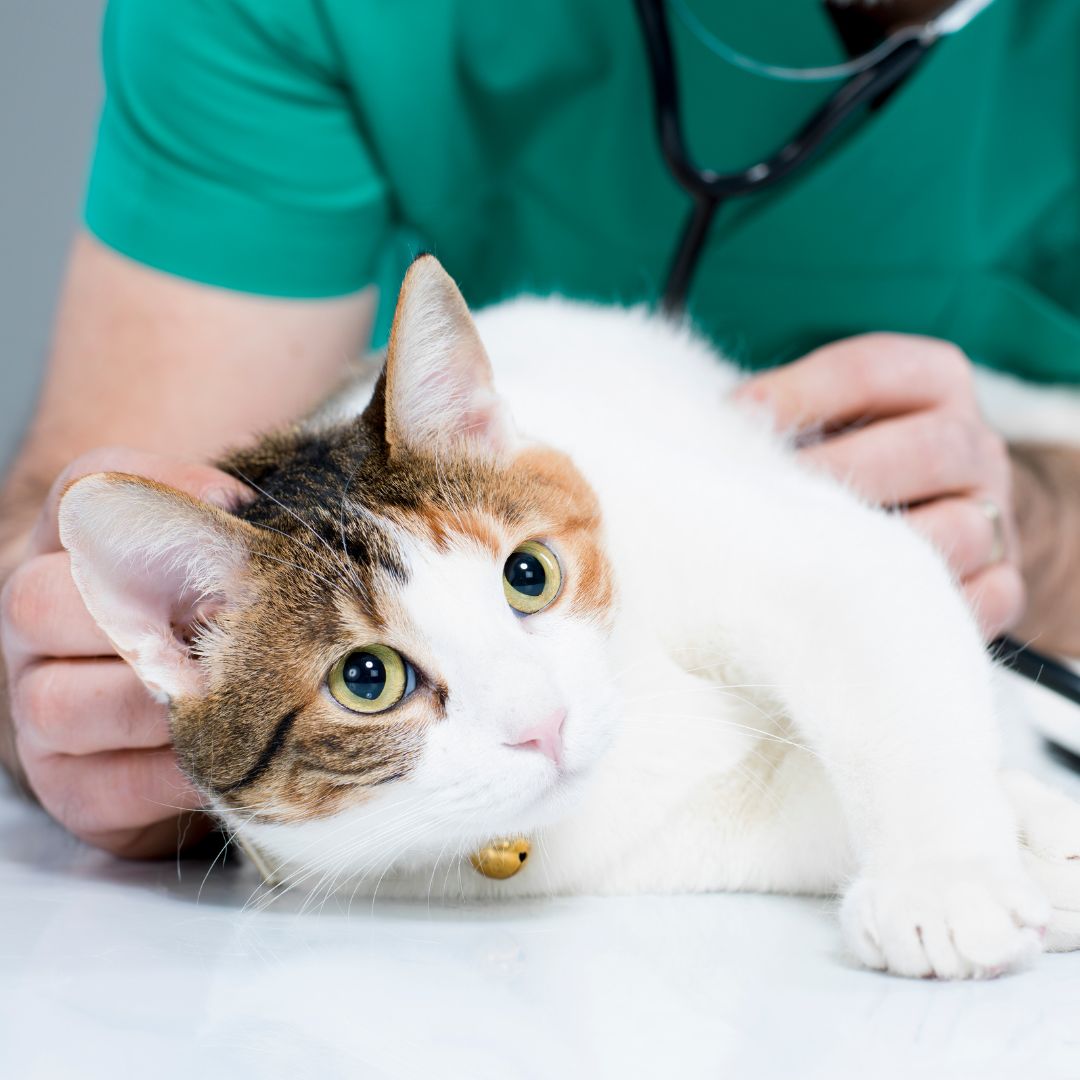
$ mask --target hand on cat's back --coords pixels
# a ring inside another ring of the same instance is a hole
[[[947,342],[913,335],[871,334],[834,342],[794,362],[752,378],[739,389],[739,396],[768,404],[780,428],[808,433],[801,455],[845,481],[866,497],[885,506],[903,508],[912,524],[942,551],[970,600],[988,639],[1016,625],[1024,610],[1025,590],[1019,567],[1019,546],[1008,451],[1004,441],[983,419],[976,400],[972,364],[958,348]],[[1002,534],[993,522],[996,507]]]
[[[31,787],[45,808],[66,828],[88,842],[123,856],[146,857],[174,853],[181,839],[196,839],[208,826],[197,812],[201,801],[179,769],[170,743],[166,705],[154,701],[90,616],[71,577],[69,557],[60,544],[57,523],[58,500],[68,485],[80,476],[101,471],[129,472],[148,477],[219,505],[235,504],[247,489],[215,468],[128,449],[109,448],[91,451],[72,462],[54,484],[38,518],[24,558],[5,584],[0,609],[0,625],[18,755]]]

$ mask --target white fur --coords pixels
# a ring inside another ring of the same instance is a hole
[[[1049,915],[1045,894],[1022,867],[1015,812],[998,777],[993,674],[974,623],[939,557],[897,518],[866,506],[831,479],[806,471],[763,417],[736,408],[728,398],[740,375],[691,332],[646,315],[555,300],[519,299],[484,312],[476,319],[502,396],[523,433],[569,452],[599,494],[622,601],[613,636],[556,612],[517,621],[498,595],[498,563],[484,555],[444,557],[413,547],[406,606],[449,671],[453,712],[430,741],[414,776],[333,822],[253,831],[252,838],[281,862],[286,883],[315,869],[346,877],[354,890],[418,896],[749,889],[845,894],[841,920],[849,947],[867,964],[910,975],[975,976],[996,973],[1036,953]],[[553,705],[567,707],[567,777],[546,759],[504,746],[510,727]],[[470,870],[466,854],[492,835],[530,835],[535,852],[526,870],[508,881],[491,883]],[[1063,911],[1080,899],[1080,865],[1058,854],[1054,901]],[[1078,927],[1052,925],[1057,945],[1080,943]],[[1039,801],[1029,786],[1013,799],[1027,815]],[[360,386],[353,405],[365,403],[370,387]]]
[[[398,329],[397,432],[409,446],[443,452],[448,430],[457,450],[504,457],[518,446],[504,404],[524,435],[568,452],[598,493],[620,598],[612,628],[559,606],[519,619],[502,598],[501,561],[478,548],[439,553],[407,537],[408,582],[400,601],[449,688],[447,717],[431,728],[415,768],[403,779],[375,789],[365,804],[331,818],[294,825],[255,825],[219,808],[239,832],[278,864],[281,882],[419,897],[746,889],[843,894],[841,921],[849,948],[867,964],[902,974],[966,977],[994,974],[1038,952],[1046,925],[1055,948],[1080,946],[1080,810],[1028,780],[999,779],[993,671],[970,613],[938,555],[897,517],[865,505],[834,480],[806,469],[764,416],[736,407],[729,396],[741,376],[694,333],[645,314],[554,300],[517,299],[479,315],[480,348],[455,293],[430,263],[417,269]],[[533,855],[522,873],[504,882],[489,882],[470,869],[468,853],[494,836],[522,833],[532,839]],[[513,744],[522,731],[556,709],[566,709],[564,764]],[[77,547],[111,526],[94,518],[88,486],[80,506],[64,501],[65,542]],[[165,568],[182,515],[147,544]],[[357,414],[371,395],[366,382],[335,408]],[[493,398],[485,351],[492,359],[499,398]],[[99,586],[79,580],[89,603]]]
[[[982,412],[993,426],[1010,441],[1080,446],[1080,389],[1072,386],[1032,384],[1003,373],[981,368],[976,373],[976,390]]]

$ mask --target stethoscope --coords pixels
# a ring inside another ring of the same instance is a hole
[[[694,15],[678,0],[635,0],[651,73],[656,128],[664,161],[675,179],[692,198],[692,205],[671,260],[661,299],[661,310],[672,316],[685,311],[687,295],[716,211],[728,200],[764,191],[786,180],[815,157],[832,135],[859,111],[872,106],[909,77],[940,39],[963,28],[990,4],[992,0],[958,0],[921,25],[897,30],[867,55],[835,68],[806,70],[778,69],[747,59],[721,43],[715,43],[728,60],[763,73],[784,72],[779,77],[808,77],[816,81],[841,77],[842,83],[792,138],[772,156],[739,172],[721,173],[698,166],[690,156],[682,126],[678,82],[666,9],[670,3],[687,23]],[[1080,677],[1066,666],[1005,635],[989,645],[995,657],[1012,670],[1080,705]],[[705,41],[699,24],[689,26]]]

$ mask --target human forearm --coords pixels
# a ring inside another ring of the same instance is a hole
[[[1030,641],[1042,650],[1080,659],[1080,448],[1024,443],[1010,446],[1014,478],[1013,488],[1020,536],[1021,566],[1029,598],[1025,615],[1013,634],[1021,640]]]
[[[375,299],[369,292],[321,301],[291,301],[251,296],[199,285],[143,267],[111,251],[85,233],[77,237],[72,249],[39,402],[25,440],[0,490],[0,574],[20,557],[25,537],[51,484],[70,460],[95,447],[115,444],[188,460],[207,460],[254,433],[289,421],[311,409],[335,387],[366,345]]]
[[[78,453],[102,444],[120,444],[179,457],[205,459],[253,433],[291,420],[318,404],[337,383],[367,343],[374,298],[369,292],[319,301],[280,300],[237,293],[193,283],[135,264],[83,233],[74,244],[57,317],[49,363],[38,406],[20,461],[52,476]]]

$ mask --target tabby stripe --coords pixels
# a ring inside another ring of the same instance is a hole
[[[254,783],[268,770],[274,758],[283,747],[290,731],[297,718],[297,712],[290,712],[279,721],[262,753],[249,770],[238,780],[230,784],[215,789],[218,794],[228,794]]]

